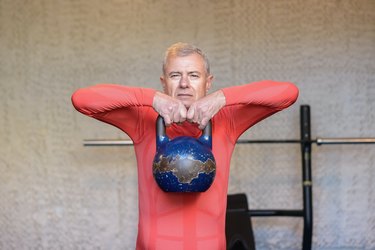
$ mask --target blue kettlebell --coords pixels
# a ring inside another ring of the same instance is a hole
[[[153,175],[159,187],[166,192],[204,192],[212,185],[216,172],[216,163],[212,151],[212,135],[211,120],[204,130],[201,137],[197,139],[189,136],[180,136],[170,140],[167,135],[163,118],[159,115],[156,122],[156,154],[153,163]]]

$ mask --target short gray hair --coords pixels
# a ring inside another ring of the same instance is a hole
[[[190,55],[195,53],[199,55],[203,58],[206,71],[207,74],[210,74],[210,66],[209,61],[206,55],[202,50],[195,46],[191,44],[179,42],[174,44],[173,44],[166,50],[164,58],[163,63],[162,69],[164,74],[166,73],[165,71],[168,58],[171,56],[177,56],[181,57]]]

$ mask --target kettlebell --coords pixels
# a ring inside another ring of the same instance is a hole
[[[204,192],[212,185],[216,172],[216,163],[212,151],[212,129],[210,121],[203,131],[202,135],[198,139],[188,136],[180,136],[170,140],[167,135],[163,118],[159,115],[156,122],[156,152],[153,163],[153,175],[159,187],[166,192]]]

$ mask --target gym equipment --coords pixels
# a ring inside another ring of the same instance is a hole
[[[346,144],[375,144],[375,138],[325,138],[317,137],[316,139],[307,141],[308,142],[317,144],[319,146],[323,145]],[[86,139],[82,141],[84,146],[133,146],[133,141],[129,140],[123,140],[101,139]],[[283,140],[276,139],[274,140],[255,140],[239,139],[235,144],[294,144],[303,142],[297,139]]]
[[[227,196],[227,202],[226,223],[225,232],[226,236],[227,248],[229,250],[255,250],[255,244],[254,237],[251,220],[248,215],[248,203],[246,194],[241,193],[239,194],[232,194]]]
[[[212,151],[212,140],[211,135],[212,133],[211,122],[206,126],[200,138],[197,139],[189,136],[180,136],[170,140],[167,135],[163,118],[158,116],[156,124],[156,152],[153,163],[153,174],[154,178],[161,189],[166,192],[204,192],[210,187],[214,179],[216,172],[216,163]]]

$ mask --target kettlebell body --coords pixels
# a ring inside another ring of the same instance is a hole
[[[189,136],[181,136],[171,140],[166,136],[164,122],[160,115],[157,120],[156,131],[156,143],[157,149],[153,164],[153,175],[159,187],[166,192],[204,192],[210,187],[215,177],[216,171],[216,163],[212,151],[211,124],[207,125],[201,137],[197,139]]]

